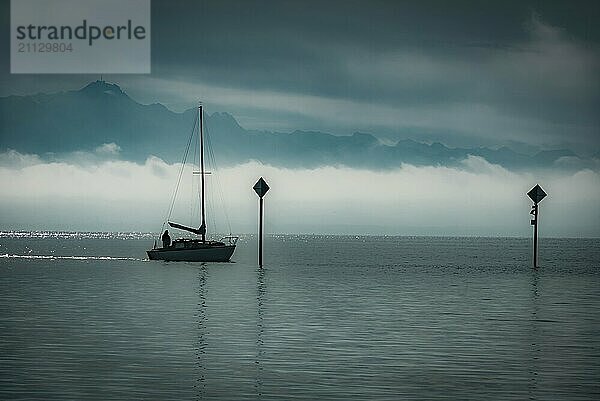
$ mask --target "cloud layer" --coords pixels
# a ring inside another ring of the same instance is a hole
[[[212,188],[209,209],[209,231],[227,232],[226,216],[230,220],[233,232],[255,232],[257,199],[251,188],[258,177],[263,176],[272,188],[266,197],[267,225],[268,232],[289,233],[316,233],[430,235],[529,235],[529,201],[524,194],[538,181],[549,194],[541,209],[541,235],[560,236],[600,236],[600,174],[591,170],[581,170],[573,174],[548,173],[535,176],[511,172],[477,157],[468,157],[459,168],[403,166],[395,170],[384,172],[328,167],[310,170],[276,168],[253,162],[222,170],[208,177],[208,187]],[[2,190],[0,214],[1,229],[59,229],[125,231],[158,231],[165,216],[180,166],[150,156],[143,164],[114,160],[99,160],[90,156],[85,162],[80,158],[48,163],[37,156],[9,152],[0,155],[0,186]],[[183,182],[172,219],[184,224],[197,225],[197,177],[185,169]],[[228,216],[219,208],[213,205],[226,205]]]

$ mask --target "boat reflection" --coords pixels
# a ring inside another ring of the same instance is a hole
[[[206,339],[207,334],[206,309],[206,285],[208,272],[205,264],[203,263],[198,271],[198,309],[196,317],[198,324],[198,334],[196,347],[195,347],[197,367],[196,383],[193,385],[196,389],[196,399],[201,400],[205,399],[206,385],[206,362],[205,358],[207,342]]]

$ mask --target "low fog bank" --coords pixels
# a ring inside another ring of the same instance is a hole
[[[600,236],[600,173],[591,169],[560,173],[555,170],[532,174],[512,172],[478,157],[470,156],[457,167],[418,167],[407,165],[388,171],[373,171],[333,167],[313,169],[283,169],[252,162],[216,171],[207,177],[209,192],[209,232],[228,232],[227,219],[234,233],[251,233],[256,231],[258,198],[251,188],[260,175],[270,184],[271,190],[266,196],[266,231],[272,233],[310,233],[353,234],[530,236],[529,213],[531,203],[525,193],[539,182],[549,195],[541,204],[540,231],[542,236],[570,236],[577,237]],[[49,161],[38,155],[27,155],[12,151],[0,154],[0,230],[159,231],[166,214],[181,165],[169,164],[152,155],[142,164],[117,159],[118,149],[110,144],[99,148],[93,153],[78,152],[60,160]],[[197,192],[198,178],[185,169],[172,220],[198,226]]]

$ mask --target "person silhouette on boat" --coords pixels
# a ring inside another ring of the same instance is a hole
[[[171,238],[169,234],[168,230],[164,230],[166,231],[162,234],[161,240],[162,238],[163,248],[166,248],[170,246],[171,244]]]

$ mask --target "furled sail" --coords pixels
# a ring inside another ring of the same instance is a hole
[[[193,233],[198,235],[202,235],[206,233],[206,227],[207,226],[203,225],[198,228],[193,228],[182,225],[177,223],[169,222],[168,221],[169,226],[173,227],[174,228],[185,230]]]

